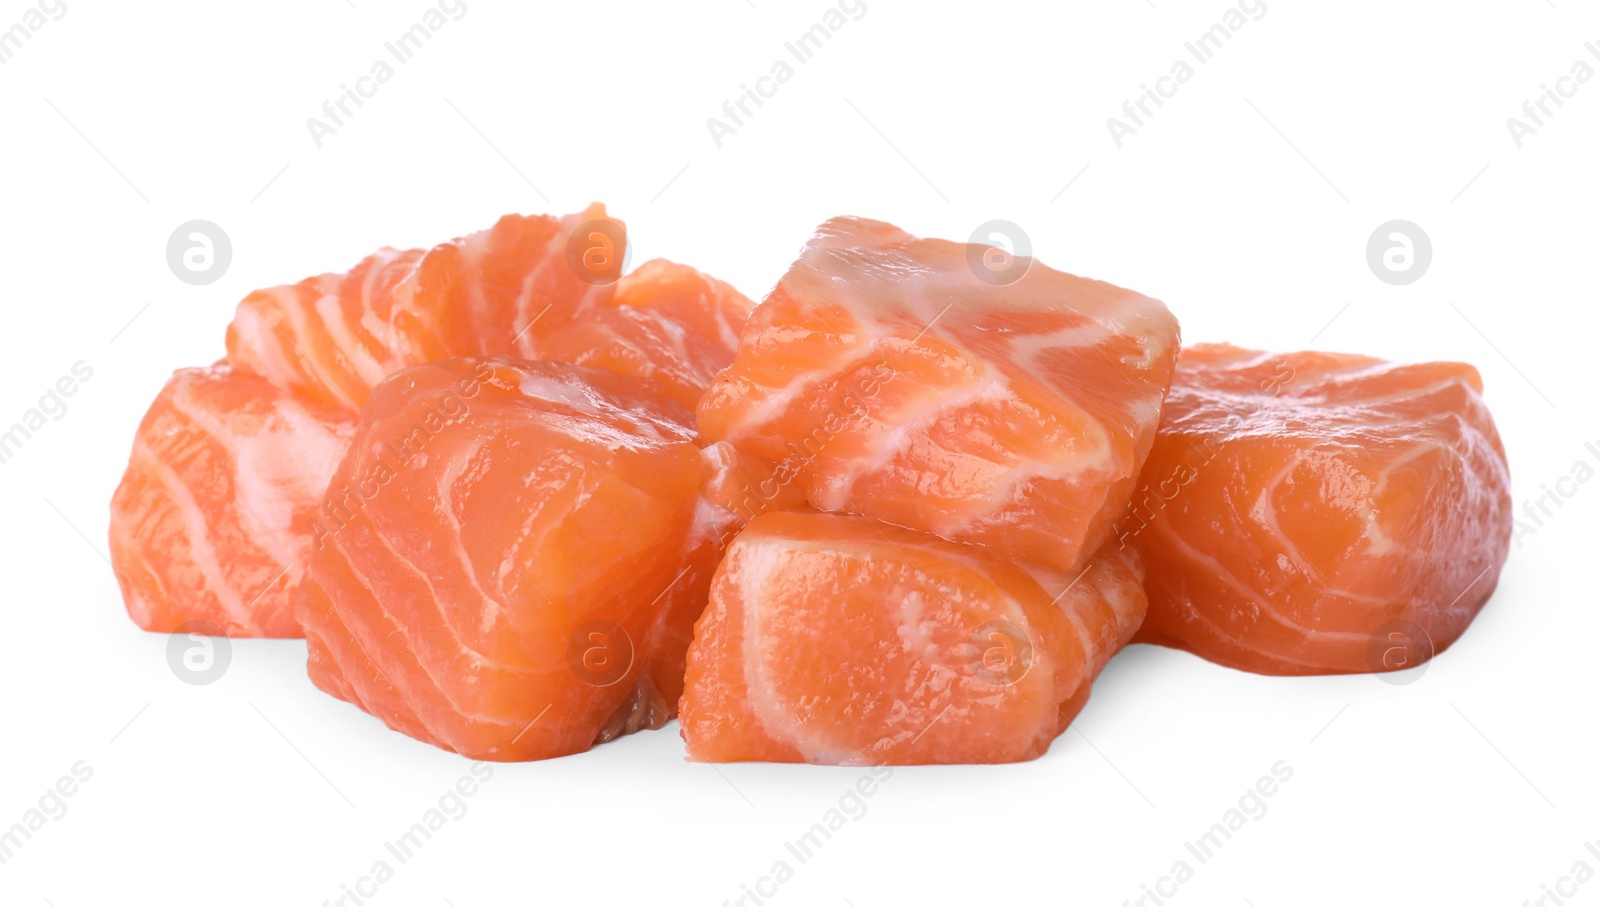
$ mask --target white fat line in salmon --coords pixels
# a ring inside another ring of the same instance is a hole
[[[894,767],[882,765],[873,767],[862,775],[837,798],[836,804],[824,811],[820,818],[796,838],[784,842],[784,855],[772,863],[767,872],[750,883],[741,884],[739,896],[724,900],[722,907],[760,907],[779,893],[780,886],[794,878],[796,866],[803,866],[817,855],[824,845],[851,822],[861,820],[868,812],[867,800],[874,796],[894,775]]]
[[[419,820],[394,839],[383,843],[385,855],[372,863],[366,874],[360,876],[352,883],[341,883],[339,895],[322,901],[322,907],[360,907],[380,892],[380,888],[396,876],[396,867],[408,863],[419,851],[451,822],[461,820],[468,812],[467,799],[473,797],[493,776],[493,765],[475,761],[467,774],[461,776],[437,798],[436,803],[424,811]]]
[[[0,866],[10,862],[22,848],[53,821],[60,821],[68,813],[67,800],[75,795],[82,785],[92,779],[95,770],[85,761],[79,760],[70,767],[70,774],[62,774],[38,799],[36,804],[23,812],[20,819],[8,828],[0,829]]]
[[[1213,461],[1220,452],[1219,445],[1226,431],[1217,431],[1191,443],[1184,460],[1178,464],[1165,476],[1144,481],[1130,498],[1123,515],[1117,522],[1115,531],[1119,549],[1125,549],[1131,541],[1143,532],[1161,511],[1198,477],[1201,471]],[[1233,413],[1226,428],[1230,429],[1247,415],[1252,415],[1265,408],[1265,401],[1276,397],[1298,375],[1290,363],[1281,359],[1272,361],[1273,372],[1257,384],[1264,397],[1247,411]]]
[[[1574,861],[1568,868],[1567,873],[1559,877],[1552,883],[1541,883],[1538,897],[1531,897],[1522,901],[1522,907],[1563,907],[1567,901],[1577,896],[1581,887],[1594,879],[1597,873],[1595,866],[1600,864],[1600,839],[1583,843],[1586,855]]]
[[[1167,871],[1152,882],[1141,884],[1139,894],[1122,901],[1122,907],[1160,907],[1180,893],[1181,886],[1192,880],[1198,867],[1210,862],[1234,836],[1252,822],[1260,820],[1269,813],[1267,801],[1278,793],[1281,787],[1294,778],[1294,769],[1286,760],[1279,760],[1272,765],[1268,774],[1263,774],[1238,797],[1235,804],[1224,811],[1219,820],[1194,839],[1183,842],[1184,856],[1174,861]]]
[[[326,136],[331,136],[348,123],[367,100],[375,96],[380,88],[396,75],[396,66],[408,63],[432,37],[443,29],[448,21],[460,21],[468,11],[464,0],[440,0],[436,4],[425,8],[416,23],[383,45],[386,55],[375,60],[368,68],[368,72],[354,80],[355,84],[341,83],[339,95],[322,103],[322,119],[314,115],[307,118],[306,124],[311,138],[318,149],[322,147]]]
[[[1595,68],[1586,60],[1580,57],[1570,65],[1568,73],[1557,78],[1553,87],[1548,83],[1541,83],[1540,94],[1524,101],[1521,109],[1522,119],[1515,115],[1508,117],[1506,124],[1511,138],[1518,149],[1523,147],[1525,137],[1533,135],[1551,119],[1567,100],[1573,98],[1581,87],[1595,77]],[[1595,60],[1600,60],[1600,41],[1585,42],[1584,48]]]
[[[1514,516],[1513,540],[1517,548],[1521,548],[1525,539],[1530,538],[1545,527],[1556,515],[1566,502],[1577,495],[1581,487],[1593,479],[1597,474],[1596,467],[1584,458],[1573,462],[1567,473],[1549,483],[1541,483],[1539,496],[1523,501],[1520,517]],[[1585,453],[1596,463],[1600,463],[1600,440],[1585,443]]]
[[[423,452],[430,441],[452,424],[471,416],[469,401],[481,392],[482,384],[493,376],[492,368],[479,362],[473,377],[461,379],[451,389],[422,405],[422,415],[401,437],[399,443],[385,442],[377,448],[375,456],[362,474],[330,488],[324,498],[319,517],[312,526],[314,544],[320,550],[329,538],[341,531],[370,502]]]
[[[831,442],[869,414],[865,402],[876,398],[884,386],[899,377],[900,372],[881,359],[862,371],[856,382],[846,388],[842,396],[840,407],[827,413],[819,424],[800,439],[787,444],[791,454],[777,464],[772,475],[753,487],[746,485],[741,489],[743,496],[735,505],[737,524],[727,529],[724,544],[754,517],[765,512],[772,501],[822,455]]]
[[[753,117],[756,111],[796,74],[796,66],[808,63],[824,45],[850,21],[859,21],[867,12],[865,0],[839,0],[836,6],[825,9],[819,20],[795,38],[783,44],[787,56],[779,56],[769,67],[767,73],[754,80],[754,86],[747,82],[740,85],[740,93],[733,98],[724,101],[721,109],[722,117],[712,115],[706,122],[710,136],[718,150],[722,147],[725,136],[733,135]]]
[[[1147,83],[1140,84],[1140,93],[1133,99],[1126,100],[1122,107],[1122,119],[1114,115],[1107,119],[1106,124],[1111,138],[1119,150],[1124,146],[1124,137],[1133,135],[1150,120],[1159,109],[1196,75],[1197,71],[1190,59],[1202,66],[1210,62],[1226,43],[1250,21],[1260,21],[1268,11],[1264,0],[1241,0],[1236,6],[1225,9],[1218,22],[1184,45],[1188,57],[1179,57],[1170,65],[1168,73],[1156,79],[1153,87]]]
[[[66,4],[60,0],[39,0],[36,6],[24,10],[20,20],[0,33],[0,65],[5,65],[21,50],[22,46],[51,21],[58,21],[64,17],[68,10]]]
[[[34,406],[24,411],[20,418],[7,428],[0,428],[0,465],[8,463],[33,436],[44,429],[49,421],[59,421],[68,413],[68,405],[65,398],[76,394],[81,384],[93,378],[93,368],[81,359],[72,364],[68,372],[49,385]]]

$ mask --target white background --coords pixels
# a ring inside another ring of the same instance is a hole
[[[1274,0],[1119,150],[1104,123],[1225,12],[1225,2],[949,3],[873,0],[719,149],[704,122],[825,12],[825,0],[496,4],[475,0],[318,150],[304,123],[424,12],[424,2],[68,3],[0,71],[0,260],[4,264],[0,422],[9,425],[79,359],[95,370],[64,414],[1,466],[0,827],[15,821],[79,759],[95,774],[0,872],[4,904],[320,905],[339,896],[469,768],[467,761],[402,737],[308,684],[302,642],[240,641],[221,681],[192,688],[168,670],[165,638],[132,627],[104,558],[107,506],[141,414],[172,368],[216,360],[235,302],[249,290],[348,266],[379,245],[422,246],[489,225],[502,212],[568,212],[599,199],[629,223],[635,256],[683,259],[761,296],[819,220],[845,212],[888,219],[916,233],[962,239],[992,217],[1022,224],[1042,261],[1161,296],[1181,318],[1186,339],[1469,361],[1481,369],[1510,454],[1519,509],[1600,449],[1594,397],[1600,78],[1586,85],[1518,149],[1505,121],[1600,42],[1600,13],[1576,1],[1294,3]],[[1177,652],[1135,646],[1110,665],[1083,715],[1042,760],[1018,766],[902,769],[804,866],[783,849],[838,802],[862,771],[801,766],[687,764],[675,725],[562,760],[504,767],[368,904],[491,907],[513,903],[724,904],[787,858],[796,872],[766,904],[1058,903],[1123,905],[1185,858],[1196,871],[1168,905],[1524,904],[1584,860],[1599,872],[1600,784],[1596,779],[1595,539],[1600,482],[1589,482],[1514,549],[1498,593],[1464,640],[1406,685],[1357,676],[1285,680],[1230,672]],[[222,224],[235,246],[231,270],[209,287],[181,284],[164,261],[168,233],[194,217]],[[1368,234],[1393,217],[1422,224],[1435,248],[1430,271],[1405,288],[1379,282],[1365,263]],[[1295,772],[1253,820],[1204,866],[1183,850],[1280,759]],[[27,4],[3,0],[0,30],[22,19]],[[1600,904],[1600,878],[1569,903]]]

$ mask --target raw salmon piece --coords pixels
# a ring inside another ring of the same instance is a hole
[[[711,467],[695,442],[691,414],[645,381],[576,366],[505,359],[456,358],[403,370],[377,386],[364,412],[362,428],[330,485],[298,611],[308,639],[310,676],[320,688],[356,704],[406,734],[474,758],[509,762],[572,754],[631,729],[660,726],[672,712],[675,678],[656,676],[673,658],[661,651],[686,632],[699,608],[678,617],[686,628],[663,627],[658,619],[665,610],[705,601],[708,570],[697,591],[686,562]]]
[[[111,502],[110,552],[130,617],[143,629],[171,633],[193,620],[211,624],[207,629],[237,636],[298,637],[289,593],[297,585],[310,549],[310,530],[329,479],[355,433],[356,417],[344,409],[307,402],[251,374],[218,365],[176,371],[150,407],[136,434],[129,464]]]
[[[454,355],[521,355],[532,359],[541,336],[568,323],[578,312],[607,303],[614,292],[615,276],[585,269],[615,260],[617,270],[625,250],[624,225],[606,216],[601,204],[567,217],[505,215],[491,228],[425,250],[383,250],[365,259],[347,274],[327,274],[294,284],[255,292],[240,303],[227,335],[228,361],[320,402],[359,408],[376,383],[398,369]],[[590,242],[593,235],[609,244],[601,257],[581,255],[571,241]]]
[[[754,305],[731,286],[694,269],[663,260],[652,260],[619,280],[610,303],[600,303],[518,352],[525,357],[573,363],[656,380],[672,398],[693,409],[717,372],[731,364],[738,342],[738,333]]]
[[[1454,643],[1489,598],[1508,553],[1512,524],[1507,461],[1475,368],[1461,363],[1394,364],[1363,356],[1307,352],[1274,354],[1204,343],[1184,349],[1156,444],[1119,530],[1123,541],[1143,551],[1149,575],[1150,613],[1139,640],[1182,648],[1224,665],[1265,674],[1292,675],[1384,671],[1413,666]]]
[[[738,331],[753,306],[730,286],[685,266],[657,260],[618,280],[626,245],[625,227],[597,205],[566,218],[507,216],[487,230],[425,250],[379,250],[346,274],[329,274],[252,294],[241,303],[227,335],[229,362],[244,374],[258,375],[318,413],[329,407],[357,410],[377,383],[398,369],[456,355],[507,355],[584,363],[657,381],[663,391],[691,408],[715,372],[731,361]],[[332,466],[324,463],[318,473],[292,477],[285,473],[295,461],[249,465],[277,485],[292,484],[311,500],[320,498]],[[296,635],[283,603],[298,567],[258,603],[273,616],[272,635]],[[246,620],[220,624],[226,632],[251,635],[268,631]],[[144,598],[128,590],[129,609],[145,609]],[[246,486],[252,477],[241,473],[234,478]],[[164,503],[181,511],[183,502],[173,499]],[[142,505],[153,510],[163,503],[152,499]]]
[[[1092,559],[1075,579],[1032,575],[988,550],[851,515],[773,512],[756,518],[732,543],[713,581],[710,605],[694,629],[680,718],[690,757],[702,761],[757,761],[853,764],[993,763],[1027,760],[1041,755],[1084,705],[1092,679],[1133,634],[1146,609],[1137,559],[1112,548]]]
[[[1063,571],[1074,571],[1109,537],[1154,437],[1177,351],[1178,325],[1161,302],[1108,284],[1066,274],[1024,258],[1012,262],[1027,271],[1003,286],[981,278],[984,256],[1004,256],[998,249],[913,237],[887,224],[852,217],[824,222],[797,261],[746,323],[734,363],[717,378],[697,408],[703,436],[780,463],[782,472],[795,474],[816,509],[859,513],[960,541],[978,542]]]

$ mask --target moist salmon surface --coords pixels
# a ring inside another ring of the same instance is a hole
[[[508,761],[567,755],[628,731],[659,726],[674,712],[688,630],[702,605],[721,537],[702,500],[714,468],[696,444],[689,411],[660,393],[654,382],[571,365],[504,359],[455,358],[400,371],[375,389],[352,449],[331,482],[297,608],[309,645],[309,673],[318,687],[358,705],[406,734],[474,758]]]
[[[306,541],[283,515],[277,499],[287,495],[302,509],[317,505],[371,388],[399,369],[457,355],[506,355],[579,364],[652,381],[660,393],[691,409],[718,370],[730,363],[751,302],[731,286],[685,265],[656,259],[622,275],[627,243],[625,226],[597,205],[565,217],[506,215],[491,228],[423,250],[379,250],[350,269],[251,294],[240,303],[226,334],[228,377],[201,382],[189,369],[158,397],[137,442],[125,485],[112,509],[111,534],[129,610],[141,627],[169,630],[196,619],[229,636],[299,636],[288,601],[302,572]],[[167,437],[171,431],[205,435],[222,453],[205,457]],[[279,417],[269,425],[259,418],[253,399],[269,395]],[[236,405],[220,392],[208,392],[198,406],[187,405],[203,387],[239,387]],[[317,425],[325,424],[342,439],[336,453]],[[274,444],[279,454],[259,453]]]
[[[1272,354],[1217,343],[1186,347],[1140,487],[1119,525],[1121,543],[1139,549],[1146,561],[1151,610],[1138,639],[1183,648],[1224,665],[1265,674],[1361,673],[1410,667],[1455,643],[1491,595],[1509,551],[1512,515],[1506,457],[1474,368],[1458,363],[1396,364],[1364,356],[1312,352]]]
[[[826,221],[745,325],[732,365],[719,375],[698,405],[699,424],[708,441],[723,441],[776,463],[804,489],[810,505],[827,512],[853,512],[960,541],[981,542],[1062,571],[1080,567],[1107,538],[1152,443],[1177,353],[1178,325],[1163,304],[1138,293],[1029,262],[1021,278],[1000,286],[982,279],[970,245],[916,238],[887,224],[855,217]]]
[[[710,604],[696,627],[681,710],[682,732],[692,760],[859,764],[986,763],[1032,759],[1042,754],[1084,705],[1094,677],[1132,635],[1146,609],[1137,558],[1110,548],[1071,578],[1025,570],[991,551],[857,516],[797,512],[760,515],[733,541],[713,583]]]

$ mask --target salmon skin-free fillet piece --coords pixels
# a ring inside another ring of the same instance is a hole
[[[671,394],[691,408],[716,372],[731,361],[738,331],[753,305],[729,285],[682,265],[655,260],[624,276],[620,275],[627,240],[625,226],[598,205],[566,217],[506,215],[491,228],[423,250],[379,250],[345,274],[329,274],[251,294],[241,302],[227,335],[229,361],[286,388],[326,403],[359,409],[373,386],[398,369],[453,356],[508,356],[579,363],[659,380]]]
[[[532,760],[579,752],[622,733],[663,724],[673,712],[690,625],[705,603],[710,571],[688,562],[702,532],[717,533],[718,514],[701,510],[713,467],[696,443],[690,411],[666,397],[649,381],[576,366],[507,359],[456,358],[402,370],[377,386],[364,411],[362,427],[330,485],[297,609],[308,639],[310,675],[317,686],[370,712],[403,733],[478,760]]]
[[[1184,649],[1221,664],[1262,674],[1289,675],[1375,672],[1413,667],[1459,639],[1493,592],[1509,549],[1513,521],[1506,457],[1474,367],[1458,363],[1395,364],[1364,356],[1306,352],[1272,354],[1213,343],[1184,349],[1157,440],[1136,493],[1119,527],[1122,543],[1140,549],[1147,563],[1150,612],[1138,639]]]
[[[826,221],[746,324],[732,365],[720,374],[697,407],[704,439],[725,442],[776,463],[784,481],[797,482],[817,510],[857,513],[960,541],[981,543],[1057,570],[1074,571],[1108,538],[1152,443],[1178,351],[1178,324],[1161,302],[1129,290],[1053,270],[1032,259],[1012,259],[1007,283],[985,276],[983,261],[1006,253],[990,247],[915,238],[887,224],[854,217]]]
[[[111,502],[110,555],[131,619],[144,630],[275,637],[299,636],[289,596],[303,571],[311,542],[311,532],[327,483],[357,429],[355,413],[305,400],[251,374],[218,365],[176,371],[148,410],[136,434],[129,464]]]
[[[1093,678],[1132,635],[1144,614],[1145,600],[1137,557],[1111,546],[1074,576],[1027,572],[991,551],[857,516],[813,513],[770,513],[757,517],[734,539],[714,579],[709,606],[694,630],[681,709],[682,731],[691,759],[702,761],[760,761],[855,765],[1014,762],[1040,756],[1083,707]]]

